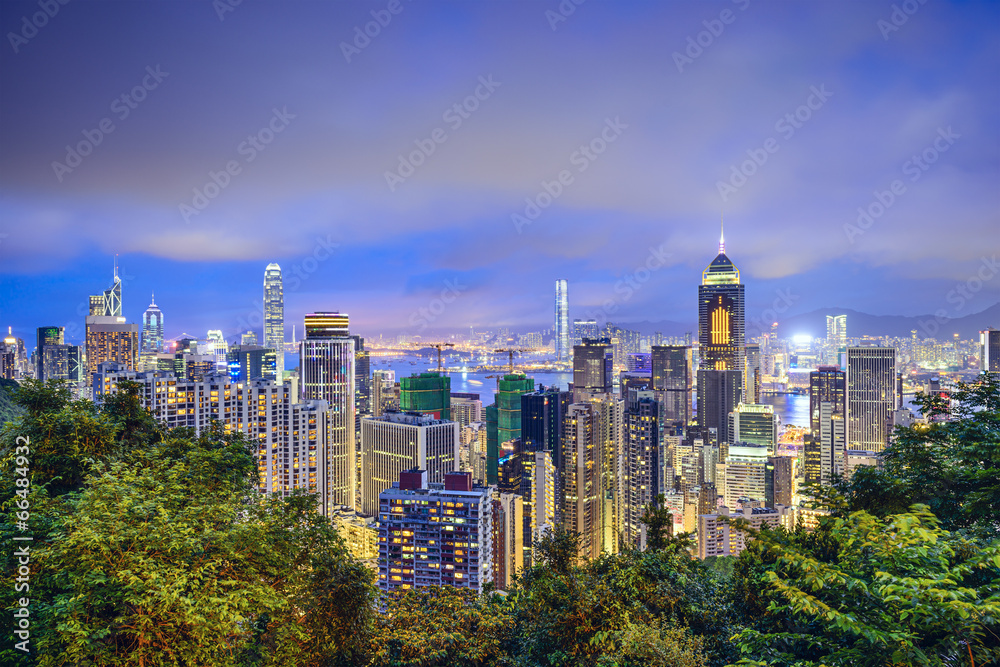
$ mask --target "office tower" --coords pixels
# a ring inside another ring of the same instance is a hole
[[[248,330],[241,334],[241,339],[240,344],[246,346],[259,346],[259,340],[255,331]]]
[[[567,360],[570,352],[569,339],[568,303],[567,280],[561,279],[556,281],[555,294],[555,313],[554,344],[556,359],[560,361]]]
[[[847,425],[846,447],[850,450],[881,453],[888,443],[892,414],[897,405],[896,349],[889,347],[847,347],[846,385],[847,389],[846,411]]]
[[[492,502],[493,546],[494,584],[498,590],[508,591],[524,567],[524,556],[523,527],[525,523],[522,495],[500,492]]]
[[[355,342],[355,375],[356,415],[368,414],[372,412],[370,403],[371,395],[371,371],[369,351],[365,349],[365,339],[358,335],[351,335]]]
[[[35,367],[35,377],[42,381],[49,379],[50,373],[47,373],[44,363],[45,351],[47,346],[64,345],[64,328],[56,326],[47,326],[37,328],[37,335]]]
[[[277,355],[274,350],[254,345],[240,345],[230,348],[227,354],[228,372],[233,382],[243,382],[260,378],[270,380],[276,380]]]
[[[133,370],[137,368],[139,335],[138,325],[126,323],[125,317],[92,315],[86,317],[86,343],[87,373],[88,377],[97,371],[98,364],[108,361],[120,363]]]
[[[579,401],[586,393],[613,393],[613,352],[610,339],[606,338],[599,339],[584,339],[582,344],[573,348],[573,384],[574,400]]]
[[[116,255],[114,267],[114,271],[113,284],[100,295],[94,295],[90,297],[90,316],[113,317],[117,318],[122,316],[122,298],[121,280],[118,274],[117,257]]]
[[[760,346],[757,344],[750,344],[746,346],[746,354],[744,374],[744,385],[743,396],[745,401],[749,403],[760,403],[761,379],[761,357]]]
[[[779,505],[792,506],[793,466],[793,457],[781,456],[770,456],[765,467],[765,505],[770,508]]]
[[[652,391],[636,392],[637,398],[624,413],[624,435],[619,494],[621,501],[621,537],[628,544],[642,548],[645,544],[645,526],[641,521],[646,506],[655,500],[660,488],[659,435],[658,420],[659,408]]]
[[[594,405],[587,403],[575,403],[570,405],[564,418],[562,453],[562,465],[558,473],[562,481],[561,516],[563,529],[581,534],[578,554],[580,558],[594,559],[600,555],[602,544],[602,497],[601,480],[603,459],[598,435],[599,428],[597,424],[599,417]]]
[[[21,377],[18,371],[17,356],[17,345],[18,339],[11,334],[11,327],[8,327],[8,334],[0,343],[0,378],[7,379],[15,379]]]
[[[588,338],[595,339],[600,337],[600,329],[596,320],[592,319],[574,319],[573,326],[572,342],[573,346],[581,345],[584,338]]]
[[[401,472],[399,481],[379,495],[379,588],[385,592],[434,585],[446,585],[465,588],[480,592],[484,584],[493,581],[492,508],[492,493],[488,487],[473,486],[469,473],[454,472],[446,475],[444,485],[426,482],[426,471]]]
[[[744,287],[740,282],[740,273],[725,253],[724,237],[720,237],[719,253],[704,271],[702,281],[698,291],[699,309],[699,340],[700,368],[708,370],[744,371],[745,342]]]
[[[214,354],[216,361],[216,367],[219,369],[225,369],[228,365],[228,345],[224,338],[221,330],[209,330],[207,333],[207,339],[211,345],[211,353]]]
[[[150,304],[143,315],[142,324],[140,354],[140,370],[154,370],[156,365],[155,359],[157,354],[163,352],[164,334],[163,314],[160,309],[155,303],[155,295],[152,295]]]
[[[626,355],[627,372],[651,375],[652,369],[651,353],[634,352]]]
[[[371,412],[374,417],[381,416],[387,409],[391,409],[395,410],[399,408],[398,397],[395,391],[395,371],[386,369],[384,370],[373,370],[371,382],[372,389]]]
[[[768,451],[766,446],[738,443],[730,446],[726,464],[725,489],[725,504],[732,509],[743,503],[743,498],[763,503],[765,499],[765,475],[768,458]]]
[[[989,372],[993,373],[1000,372],[1000,330],[989,328],[980,332],[980,370],[984,372]]]
[[[774,454],[777,441],[777,421],[772,405],[741,403],[730,414],[730,434],[733,442],[758,444],[768,448],[769,453]]]
[[[309,313],[304,318],[306,337],[300,345],[300,372],[302,397],[306,400],[326,400],[330,407],[327,465],[327,490],[330,506],[346,505],[354,509],[357,489],[354,364],[355,360],[355,341],[347,335],[348,317],[345,313]]]
[[[806,481],[829,483],[832,474],[844,474],[844,453],[846,442],[846,373],[837,366],[821,366],[810,374],[810,439],[807,445],[806,457],[809,464],[806,469]]]
[[[698,423],[703,436],[708,429],[716,429],[719,444],[732,444],[734,441],[729,429],[729,415],[741,401],[742,387],[742,372],[726,370],[701,370],[697,371],[698,385]]]
[[[568,391],[561,391],[556,387],[540,387],[535,391],[521,395],[521,439],[526,451],[547,451],[552,452],[554,464],[558,466],[563,413],[572,401],[572,394]]]
[[[690,421],[692,400],[692,369],[691,348],[684,346],[653,346],[651,353],[651,369],[653,381],[653,389],[657,394],[657,400],[660,404],[661,414],[661,424],[679,425],[682,429],[686,429]]]
[[[191,428],[197,436],[212,428],[213,422],[222,422],[226,432],[241,432],[257,442],[258,490],[263,493],[279,493],[286,497],[297,489],[317,493],[322,511],[327,512],[324,471],[327,433],[328,405],[323,401],[299,402],[288,386],[265,380],[236,383],[224,374],[209,375],[199,380],[189,380],[164,372],[139,372],[113,362],[102,362],[94,378],[94,398],[99,404],[107,394],[117,391],[118,384],[125,380],[140,383],[140,404],[168,429]]]
[[[427,372],[401,378],[400,383],[400,410],[406,412],[416,412],[433,415],[436,419],[451,420],[451,398],[450,394],[451,380],[450,375],[434,372]]]
[[[390,487],[403,471],[416,467],[426,471],[428,481],[436,483],[443,482],[445,474],[458,469],[459,457],[459,425],[455,422],[440,420],[428,415],[389,412],[380,417],[363,417],[361,421],[362,474],[361,487],[362,500],[360,510],[363,514],[372,515],[377,514],[379,493]]]
[[[282,382],[284,375],[284,314],[282,273],[279,264],[271,263],[265,268],[263,290],[264,347],[276,350],[276,377],[278,382]]]
[[[827,345],[834,350],[838,350],[847,346],[847,314],[835,316],[826,315],[827,331]]]

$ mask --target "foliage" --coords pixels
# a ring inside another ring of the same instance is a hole
[[[818,534],[762,530],[739,559],[736,577],[744,580],[737,588],[752,594],[744,613],[761,614],[761,622],[744,630],[735,638],[749,665],[761,660],[770,665],[951,665],[992,663],[1000,658],[1000,543],[978,544],[962,535],[946,531],[926,506],[917,505],[909,512],[881,519],[862,511],[826,522]]]
[[[505,664],[507,647],[511,640],[513,608],[509,600],[499,594],[479,596],[469,590],[450,587],[425,587],[404,592],[386,601],[388,611],[379,618],[371,646],[372,666],[414,667],[487,666]]]
[[[19,386],[17,381],[0,378],[0,425],[15,418],[24,410],[14,402],[12,398],[12,394]]]

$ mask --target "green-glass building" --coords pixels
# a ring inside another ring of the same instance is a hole
[[[450,376],[432,372],[428,372],[401,378],[400,383],[400,410],[404,412],[417,412],[425,414],[432,414],[438,419],[451,421],[450,406]]]

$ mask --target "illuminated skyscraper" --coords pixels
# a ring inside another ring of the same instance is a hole
[[[739,403],[729,416],[730,420],[730,435],[732,443],[748,443],[768,447],[768,454],[774,454],[777,441],[777,422],[772,405],[742,403]]]
[[[278,383],[282,382],[284,369],[284,324],[283,285],[280,265],[271,262],[265,269],[264,282],[264,347],[273,349],[276,353],[276,376]]]
[[[356,507],[357,475],[355,443],[355,340],[348,335],[348,315],[338,313],[312,313],[305,316],[306,338],[301,342],[300,353],[301,390],[303,400],[325,400],[329,406],[329,427],[326,488],[329,498],[328,506],[345,505],[352,508]]]
[[[554,345],[557,360],[567,360],[570,351],[569,338],[568,301],[567,284],[567,280],[561,279],[556,281],[555,294],[555,326],[554,330],[555,334]]]
[[[163,314],[155,302],[155,295],[153,295],[149,306],[143,315],[143,319],[140,354],[140,370],[155,370],[157,354],[163,351],[163,341],[164,331]]]
[[[847,398],[846,408],[847,422],[847,449],[879,453],[886,448],[893,412],[897,406],[896,348],[883,347],[848,347],[847,352],[847,367],[846,376]]]
[[[846,373],[836,366],[821,366],[810,374],[810,440],[805,442],[806,452],[806,460],[811,463],[806,469],[806,481],[828,483],[832,473],[843,474],[845,462],[844,456],[846,433]]]
[[[664,426],[677,426],[686,429],[690,421],[693,385],[692,380],[692,352],[689,346],[653,346],[651,356],[653,388],[660,407],[660,423]]]
[[[36,368],[36,378],[43,381],[49,378],[44,365],[45,347],[64,344],[64,328],[56,326],[47,326],[37,328],[36,360],[35,364]]]
[[[725,253],[724,237],[720,237],[719,253],[704,271],[702,283],[699,287],[699,346],[700,369],[744,371],[745,340],[744,285],[740,283],[740,273]]]
[[[846,346],[847,338],[847,314],[834,316],[826,316],[827,323],[827,344],[835,347],[839,349]]]
[[[1000,372],[1000,330],[990,328],[980,332],[980,370],[995,373]]]
[[[610,339],[606,338],[598,339],[584,339],[582,344],[573,348],[573,382],[574,400],[580,401],[586,393],[608,393],[614,391],[613,378],[613,352]]]
[[[602,543],[602,490],[601,486],[602,460],[596,422],[599,416],[593,405],[588,403],[573,403],[564,417],[562,466],[559,471],[563,486],[561,505],[562,526],[565,530],[581,534],[578,555],[593,560],[600,555]]]

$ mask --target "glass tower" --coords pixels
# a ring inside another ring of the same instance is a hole
[[[151,303],[143,315],[140,352],[140,365],[143,370],[154,370],[156,363],[156,354],[162,352],[164,331],[162,312],[155,303],[155,295],[151,295]]]
[[[725,253],[724,237],[720,237],[719,253],[704,271],[702,283],[699,287],[699,348],[700,368],[706,370],[744,370],[745,338],[744,285],[740,283],[740,272]]]
[[[567,286],[567,282],[564,278],[556,281],[555,288],[555,334],[554,345],[557,360],[567,360],[570,351],[569,340],[568,299]]]
[[[264,347],[273,349],[276,353],[276,376],[279,383],[283,381],[284,361],[284,324],[283,285],[280,265],[271,262],[265,269],[264,282]]]

